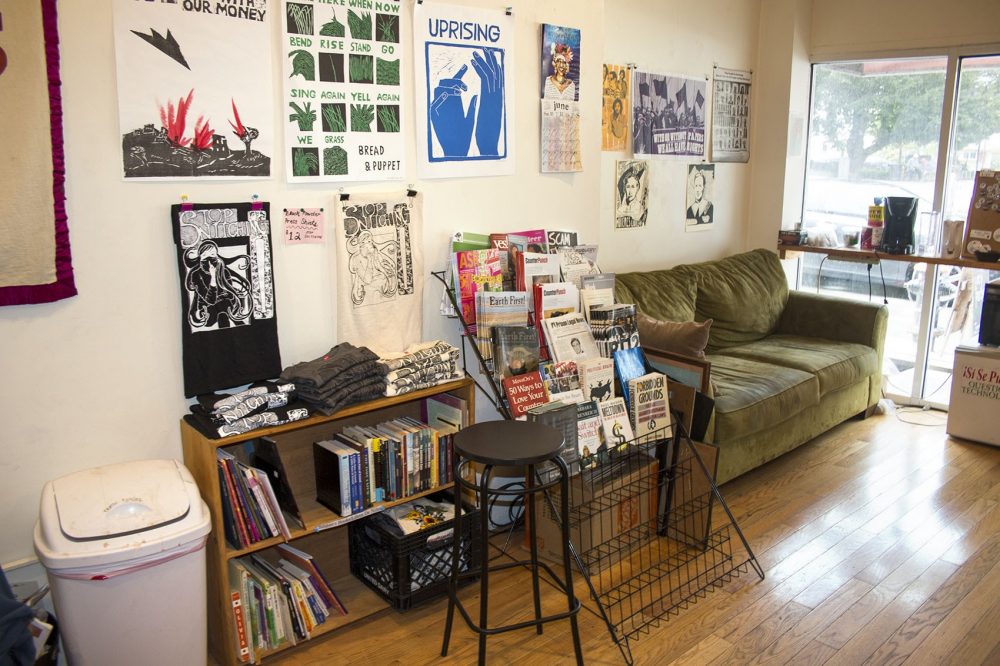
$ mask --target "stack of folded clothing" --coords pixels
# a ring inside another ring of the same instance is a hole
[[[311,361],[298,363],[283,370],[280,380],[294,383],[300,397],[325,415],[330,415],[349,405],[384,396],[385,371],[377,361],[378,355],[364,347],[356,347],[346,342],[337,345],[324,355]]]
[[[385,395],[390,396],[402,395],[417,390],[461,378],[464,374],[458,365],[459,350],[446,342],[439,340],[414,344],[402,352],[383,355],[378,362],[384,368]]]
[[[191,406],[191,413],[186,419],[205,435],[214,438],[244,433],[262,427],[268,427],[302,419],[309,416],[309,410],[304,404],[296,401],[296,386],[292,383],[279,383],[268,381],[252,384],[247,389],[231,394],[215,393],[198,396],[196,404]]]

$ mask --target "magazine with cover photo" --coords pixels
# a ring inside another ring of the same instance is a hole
[[[563,281],[574,283],[578,288],[582,288],[582,275],[601,274],[597,262],[598,245],[580,245],[572,247],[561,247],[557,249]]]
[[[600,354],[590,328],[582,314],[577,312],[561,316],[542,320],[546,340],[550,354],[555,361],[578,361],[589,358],[598,358]]]
[[[498,382],[505,378],[539,370],[539,341],[536,329],[531,326],[495,326],[492,331],[493,345],[492,351],[494,375]]]
[[[460,304],[462,317],[472,333],[475,333],[476,313],[476,293],[480,291],[490,291],[499,292],[502,288],[502,272],[500,264],[499,253],[496,249],[462,251],[456,253],[457,275],[459,290],[456,296]]]
[[[529,309],[528,302],[528,296],[525,292],[503,291],[498,292],[486,291],[476,292],[476,343],[484,360],[492,360],[492,331],[495,326],[527,326]]]
[[[613,304],[615,305],[593,307],[589,309],[591,329],[601,356],[611,358],[617,350],[634,348],[640,346],[635,304]]]

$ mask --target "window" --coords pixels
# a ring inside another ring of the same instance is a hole
[[[867,224],[868,206],[892,196],[917,200],[911,253],[938,257],[944,219],[966,219],[975,171],[1000,165],[1000,55],[960,57],[957,53],[937,56],[814,64],[802,220],[811,245],[854,246]],[[947,405],[954,348],[959,344],[976,344],[985,281],[1000,276],[1000,271],[888,260],[875,265],[837,260],[817,254],[804,254],[800,266],[798,287],[858,299],[884,299],[890,308],[885,357],[886,393],[899,400],[943,406]]]

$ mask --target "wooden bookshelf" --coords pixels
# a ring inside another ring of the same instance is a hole
[[[230,559],[269,549],[285,541],[279,537],[264,540],[242,549],[231,548],[226,542],[223,522],[222,497],[218,482],[216,456],[217,448],[239,447],[243,443],[265,436],[276,441],[305,526],[292,528],[291,544],[312,554],[348,610],[347,616],[332,617],[314,630],[311,641],[390,608],[389,604],[350,574],[347,523],[384,509],[453,486],[448,484],[392,502],[378,504],[369,511],[344,518],[317,503],[312,453],[312,443],[325,439],[351,425],[376,423],[405,416],[419,418],[421,401],[434,395],[450,393],[466,401],[469,424],[475,420],[475,384],[469,377],[408,394],[353,405],[330,416],[315,416],[295,422],[219,439],[207,438],[185,421],[181,421],[181,437],[185,464],[191,472],[210,511],[212,528],[206,547],[209,649],[216,660],[225,666],[239,664],[229,596],[228,564]],[[293,647],[290,643],[275,650],[256,654],[259,660]]]
[[[819,247],[799,245],[787,245],[779,243],[777,249],[780,259],[795,258],[798,253],[824,254],[834,259],[872,263],[878,263],[882,261],[899,261],[913,263],[925,263],[935,265],[942,265],[992,270],[1000,270],[1000,262],[984,262],[966,259],[919,255],[893,254],[877,251],[843,247]]]

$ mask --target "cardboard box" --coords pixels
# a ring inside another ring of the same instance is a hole
[[[977,171],[969,212],[964,242],[961,253],[962,258],[976,260],[976,252],[1000,252],[1000,172],[989,170]]]
[[[611,564],[630,551],[629,540],[617,538],[632,530],[637,537],[655,533],[658,495],[656,486],[658,466],[656,461],[640,451],[622,469],[623,473],[603,478],[590,469],[570,480],[571,495],[570,540],[593,572]],[[552,509],[560,510],[561,494],[558,486],[549,491],[553,506],[552,508],[541,493],[535,497],[536,533],[539,556],[561,563],[563,555],[561,529]],[[646,541],[636,538],[636,546]],[[610,547],[600,549],[596,547],[606,544]],[[645,524],[646,530],[636,529]]]

